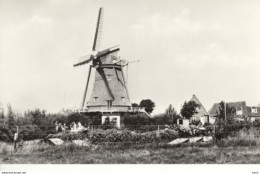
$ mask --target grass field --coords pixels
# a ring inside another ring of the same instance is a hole
[[[0,164],[138,164],[206,164],[224,164],[228,163],[235,164],[256,164],[260,163],[260,140],[259,133],[253,135],[254,131],[241,131],[237,137],[235,137],[224,139],[221,144],[216,145],[212,142],[210,143],[184,144],[176,146],[170,146],[166,143],[158,144],[149,143],[145,144],[130,144],[126,143],[102,144],[95,145],[88,142],[85,144],[88,146],[80,146],[76,145],[71,142],[67,142],[59,146],[55,146],[44,143],[39,143],[39,140],[29,141],[25,141],[23,147],[14,152],[13,148],[13,144],[9,144],[4,142],[0,142]]]
[[[26,142],[23,148],[15,152],[13,150],[12,144],[0,143],[0,163],[3,164],[78,164],[112,164],[116,163],[125,164],[133,164],[137,163],[142,164],[201,164],[207,163],[208,164],[224,163],[243,164],[251,164],[260,163],[260,146],[259,139],[253,139],[248,138],[238,139],[227,139],[224,143],[222,148],[212,144],[183,145],[179,147],[175,146],[157,145],[148,144],[144,145],[127,146],[117,145],[108,146],[102,145],[92,145],[88,147],[79,146],[69,143],[59,146],[55,146],[44,144],[39,144],[34,141]]]

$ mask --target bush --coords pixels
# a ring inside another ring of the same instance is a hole
[[[76,132],[78,133],[74,132],[67,131],[65,132],[61,132],[57,134],[49,134],[46,138],[46,139],[53,138],[59,138],[63,140],[63,141],[67,141],[78,140],[78,139],[82,140],[88,138],[88,132],[86,131],[80,132]]]
[[[129,130],[115,130],[117,129],[104,130],[98,129],[100,130],[95,130],[90,133],[90,139],[91,143],[102,143],[109,142],[107,143],[120,142],[142,143],[161,142],[168,142],[178,137],[178,133],[176,131],[172,130],[167,130],[159,131],[159,135],[157,131],[153,131],[142,133],[136,133]]]
[[[20,139],[27,140],[41,139],[48,135],[47,133],[43,131],[36,125],[26,125],[22,127],[21,127],[19,131],[19,136],[18,136]]]
[[[247,139],[239,138],[235,138],[237,139],[231,138],[233,139],[228,139],[225,141],[224,142],[224,146],[234,146],[232,147],[237,146],[244,146],[248,147],[249,146],[256,146],[257,144],[257,143],[256,139],[249,139],[245,138]]]
[[[68,116],[66,119],[67,126],[68,125],[69,125],[73,122],[81,122],[82,125],[89,124],[90,124],[91,120],[90,120],[89,116],[87,116],[81,113],[73,113],[69,115]],[[63,122],[61,120],[61,123],[63,123],[66,121],[63,120]]]
[[[201,121],[199,120],[193,120],[192,119],[191,124],[197,126],[202,125]]]
[[[137,126],[150,125],[151,123],[151,118],[146,115],[142,113],[138,114],[131,114],[131,115],[127,113],[128,114],[123,115],[123,124],[127,126],[131,125],[129,126],[132,126],[133,125],[137,127]]]
[[[145,132],[154,131],[158,129],[158,125],[125,125],[121,127],[127,130],[137,131],[143,133],[141,132]],[[160,126],[160,130],[161,128],[163,126]]]
[[[168,114],[157,114],[159,115],[154,115],[151,119],[153,124],[158,125],[172,125],[174,121],[173,118],[173,116],[172,116]],[[174,117],[174,119],[177,120],[176,118],[178,117]]]
[[[10,130],[6,128],[1,126],[0,129],[0,141],[8,142],[12,142],[13,140],[13,135]]]

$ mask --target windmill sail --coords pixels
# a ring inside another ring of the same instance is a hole
[[[76,64],[73,65],[74,67],[89,63],[92,59],[93,61],[93,56],[91,55],[88,55],[84,56],[77,58],[79,59]]]
[[[82,104],[81,108],[83,109],[85,104],[86,94],[87,96],[87,91],[89,83],[89,81],[91,73],[92,65],[91,66],[90,64],[89,69],[88,77],[86,85],[84,92],[83,99],[82,100]]]
[[[92,46],[92,51],[98,51],[100,49],[101,45],[101,38],[103,26],[103,8],[100,8],[99,11],[98,19],[96,29],[94,40],[93,47]]]

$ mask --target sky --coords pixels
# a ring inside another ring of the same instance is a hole
[[[62,108],[69,109],[76,109],[80,106],[87,78],[88,66],[72,67],[78,57],[91,53],[99,6],[104,8],[104,23],[101,48],[106,48],[116,45],[120,45],[120,58],[130,61],[139,60],[139,62],[129,64],[128,71],[128,85],[131,102],[139,103],[143,99],[150,99],[156,103],[154,114],[164,112],[170,103],[178,112],[184,102],[190,100],[194,93],[207,110],[215,103],[223,100],[228,102],[235,101],[246,101],[249,106],[259,105],[260,101],[260,16],[260,0],[220,0],[216,1],[200,0],[130,0],[21,0],[0,0],[0,102],[4,105],[10,103],[15,110],[21,111],[38,108],[47,110],[49,112],[59,112]],[[90,92],[94,78],[94,73],[92,73],[90,84]]]

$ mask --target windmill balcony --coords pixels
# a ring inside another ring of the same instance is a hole
[[[97,107],[93,108],[89,109],[90,108],[78,109],[74,111],[77,112],[81,113],[92,112],[97,112],[105,113],[107,112],[112,113],[119,112],[117,113],[122,112],[131,112],[136,113],[141,112],[145,112],[144,108],[138,107],[128,107],[127,109],[125,108],[113,107],[107,108],[109,107]]]

